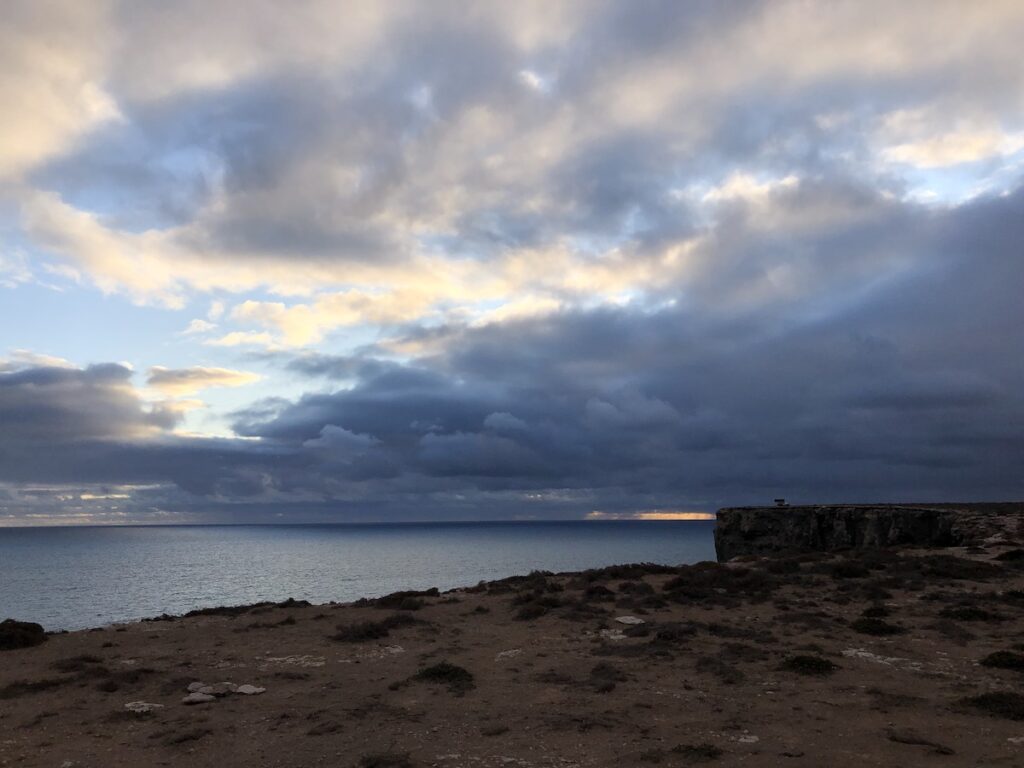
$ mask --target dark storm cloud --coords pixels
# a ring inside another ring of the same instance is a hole
[[[0,439],[12,447],[27,443],[42,443],[117,438],[136,435],[155,428],[173,426],[173,419],[163,414],[144,411],[130,387],[131,370],[119,364],[92,365],[83,370],[58,367],[35,367],[0,374],[0,422],[4,426]]]
[[[872,267],[889,251],[914,255],[915,269],[869,295],[837,293],[751,307],[741,320],[678,308],[651,313],[628,308],[571,313],[480,328],[455,328],[443,352],[409,367],[367,376],[351,389],[303,398],[268,421],[248,421],[245,434],[302,439],[329,425],[381,441],[377,446],[413,476],[461,478],[461,485],[484,489],[600,488],[599,498],[616,498],[632,487],[664,504],[754,501],[778,493],[814,498],[947,498],[956,494],[992,498],[1021,494],[1018,466],[1024,455],[1024,365],[1019,354],[1008,354],[1007,342],[1024,342],[1019,286],[1024,283],[1024,264],[1015,225],[995,236],[991,224],[1024,217],[1024,192],[1012,196],[987,199],[938,215],[924,208],[883,205],[876,222],[837,235],[830,229],[812,248],[815,259],[835,264],[839,288],[846,286],[842,270]],[[732,238],[753,249],[739,219]]]

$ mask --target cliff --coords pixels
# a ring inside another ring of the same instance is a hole
[[[988,540],[1013,540],[1021,537],[1024,518],[1024,503],[977,503],[918,505],[894,504],[749,507],[724,508],[718,511],[715,533],[715,543],[718,560],[723,561],[742,555],[769,555],[790,552],[905,546],[941,547],[978,545]]]

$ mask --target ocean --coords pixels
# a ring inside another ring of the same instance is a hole
[[[0,528],[0,617],[39,622],[48,630],[78,629],[207,607],[293,598],[319,603],[378,596],[402,589],[452,588],[537,570],[569,571],[630,562],[681,564],[714,559],[713,521],[574,521],[550,522],[318,525],[65,527],[57,528]]]

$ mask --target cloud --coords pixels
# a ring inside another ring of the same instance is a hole
[[[101,2],[85,5],[74,2],[57,2],[44,5],[24,0],[15,0],[5,7],[4,23],[0,29],[0,100],[6,114],[4,136],[0,146],[0,182],[16,180],[34,166],[66,150],[91,129],[120,117],[115,99],[104,87],[107,46],[113,42],[109,3]]]
[[[333,2],[308,1],[284,14],[271,2],[209,4],[185,0],[130,9],[118,4],[14,5],[1,59],[0,100],[14,116],[0,154],[0,286],[21,292],[45,274],[79,297],[93,290],[188,313],[172,343],[226,358],[220,367],[150,369],[148,391],[134,388],[127,365],[86,366],[19,352],[0,362],[0,480],[25,511],[88,494],[90,509],[116,501],[140,515],[156,509],[261,519],[278,511],[321,517],[643,514],[774,498],[879,499],[1019,496],[1023,379],[1019,362],[1024,107],[1021,3],[643,3],[642,12],[611,2],[573,2],[366,4],[339,15]],[[177,431],[199,388],[253,382],[264,371],[266,398],[208,418],[231,423],[235,436],[213,439]],[[11,329],[28,322],[10,309]]]
[[[190,321],[187,327],[180,333],[185,336],[192,335],[203,334],[217,328],[217,324],[200,318],[197,318]]]
[[[154,366],[149,369],[147,381],[148,386],[167,396],[178,397],[193,394],[204,389],[215,387],[238,387],[259,381],[261,376],[253,373],[223,368],[198,366],[181,369],[171,369],[160,366]]]

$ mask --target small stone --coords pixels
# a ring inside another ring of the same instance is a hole
[[[163,708],[164,705],[155,703],[140,701],[129,702],[124,705],[125,709],[131,712],[139,714],[143,714],[151,712],[157,709]]]
[[[217,697],[222,697],[235,692],[238,686],[230,682],[221,682],[210,685],[206,685],[198,689],[197,692]]]
[[[207,686],[205,683],[196,681],[189,684],[187,689],[190,693],[198,691]]]
[[[199,691],[197,691],[189,694],[182,699],[180,703],[187,705],[192,705],[214,701],[216,697]]]
[[[260,687],[249,684],[244,684],[237,687],[235,691],[236,693],[244,695],[256,695],[261,694],[266,691],[266,687]]]
[[[615,621],[621,624],[630,625],[640,625],[646,623],[643,619],[633,616],[627,615],[625,616],[616,617]]]

